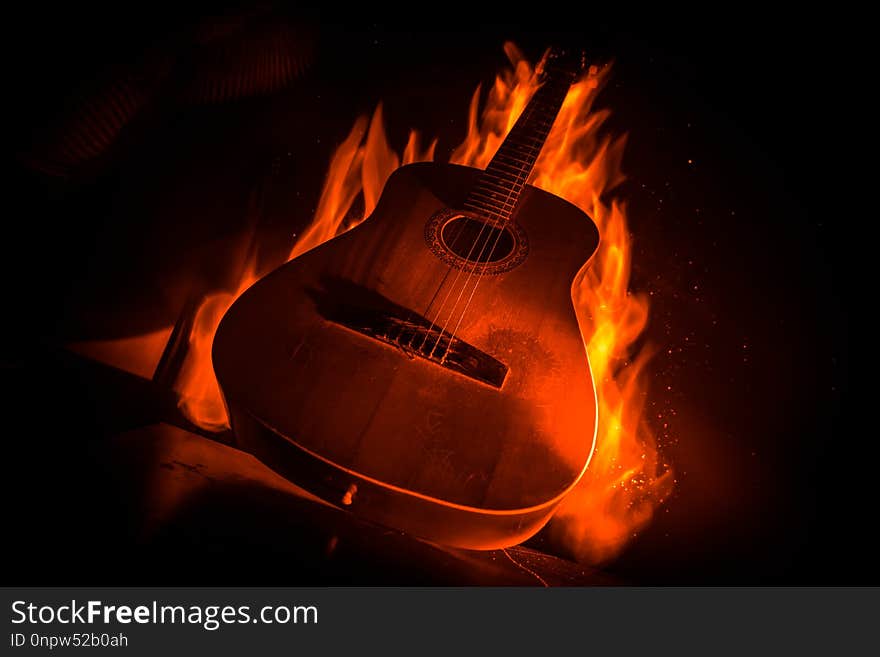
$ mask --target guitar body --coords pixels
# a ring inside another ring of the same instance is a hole
[[[239,445],[288,478],[325,499],[371,520],[438,542],[474,549],[499,548],[521,542],[540,529],[585,470],[594,449],[597,401],[585,348],[572,300],[572,282],[598,246],[598,231],[590,219],[574,205],[527,185],[512,217],[516,225],[502,235],[505,257],[467,268],[443,236],[444,224],[463,203],[482,171],[453,165],[422,163],[401,167],[390,177],[374,213],[357,227],[287,263],[253,285],[231,307],[220,324],[213,346],[213,364]],[[457,366],[439,357],[447,345],[460,350]],[[442,335],[433,356],[428,347]],[[463,288],[456,312],[449,311]],[[478,271],[465,286],[469,271]]]

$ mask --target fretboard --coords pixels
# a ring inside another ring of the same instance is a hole
[[[570,76],[561,75],[549,77],[535,93],[468,196],[463,207],[493,220],[504,221],[510,220],[522,191],[528,180],[570,86]]]

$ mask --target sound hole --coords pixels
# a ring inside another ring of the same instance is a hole
[[[497,228],[479,220],[463,216],[458,216],[447,222],[441,229],[441,238],[444,246],[455,255],[468,261],[480,263],[493,263],[501,261],[509,257],[513,252],[516,245],[514,234],[507,228]]]

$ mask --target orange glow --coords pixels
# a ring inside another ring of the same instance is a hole
[[[77,354],[136,375],[146,379],[151,379],[171,334],[173,326],[168,326],[146,334],[116,339],[77,342],[68,344],[67,348]]]
[[[602,241],[590,268],[575,282],[575,302],[596,385],[599,404],[597,448],[585,477],[559,509],[548,530],[580,560],[598,564],[615,556],[647,521],[672,489],[672,471],[660,461],[653,433],[644,418],[647,352],[630,353],[649,319],[647,296],[629,292],[631,249],[625,206],[609,194],[622,181],[621,164],[625,138],[600,134],[610,111],[592,108],[609,69],[591,67],[571,88],[541,154],[530,182],[581,207],[598,224]],[[359,117],[348,136],[334,152],[314,219],[295,245],[289,257],[294,258],[356,224],[371,213],[391,172],[405,163],[433,159],[436,141],[423,151],[414,130],[401,157],[388,145],[380,105],[371,118]],[[504,47],[512,66],[497,76],[481,111],[479,87],[470,102],[467,136],[450,157],[451,162],[484,169],[538,85],[534,68],[511,43]],[[178,385],[183,411],[195,424],[217,431],[228,426],[210,360],[210,345],[219,320],[235,298],[256,279],[251,272],[235,292],[210,295],[201,306],[191,340],[191,351]],[[351,206],[362,191],[365,214],[351,218]]]
[[[421,150],[419,135],[416,131],[411,131],[402,158],[389,146],[384,128],[382,107],[379,103],[370,121],[365,117],[358,118],[348,136],[333,155],[315,214],[311,223],[296,242],[289,256],[292,259],[321,244],[342,231],[352,227],[371,214],[377,203],[388,177],[400,166],[416,162],[433,160],[436,140],[425,150]],[[364,198],[364,214],[348,225],[343,224],[355,199],[362,191]]]
[[[237,289],[233,292],[219,292],[206,296],[197,310],[189,340],[189,348],[174,387],[179,396],[178,405],[182,413],[192,422],[205,429],[218,432],[229,428],[228,416],[213,369],[211,358],[211,350],[214,335],[222,318],[235,299],[260,278],[255,273],[253,266],[248,266]]]

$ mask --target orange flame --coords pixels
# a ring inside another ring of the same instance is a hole
[[[345,140],[334,152],[315,214],[309,226],[298,239],[288,258],[292,259],[330,239],[343,230],[351,228],[373,212],[387,178],[400,166],[416,162],[433,160],[436,140],[432,142],[426,150],[421,151],[418,131],[411,131],[402,158],[389,146],[384,128],[382,106],[380,102],[368,124],[366,117],[359,117]],[[362,191],[364,198],[364,213],[352,223],[343,225],[356,198]]]
[[[178,405],[185,416],[196,425],[213,432],[219,432],[229,428],[227,411],[212,367],[211,350],[214,336],[222,318],[235,300],[259,278],[252,263],[247,265],[235,292],[218,292],[206,296],[196,312],[189,338],[189,349],[173,387],[179,396]]]
[[[602,240],[592,264],[575,284],[575,304],[582,327],[588,327],[585,338],[599,403],[597,448],[586,475],[560,507],[548,531],[582,561],[598,564],[615,556],[652,517],[656,507],[672,492],[672,472],[659,458],[654,434],[643,415],[646,390],[645,367],[650,355],[643,349],[631,360],[633,345],[644,331],[648,317],[648,298],[628,290],[632,249],[623,204],[607,195],[625,179],[620,169],[626,137],[612,138],[599,132],[611,112],[593,109],[594,100],[607,76],[608,68],[591,67],[571,88],[539,158],[530,182],[579,206],[596,221]],[[370,119],[359,117],[345,141],[335,150],[313,221],[294,246],[289,258],[294,258],[360,222],[371,213],[391,172],[405,163],[433,159],[436,141],[423,151],[413,130],[401,158],[388,144],[380,104]],[[536,70],[512,43],[504,46],[513,67],[497,76],[481,112],[479,87],[470,102],[467,136],[449,157],[451,162],[484,169],[538,85]],[[210,361],[210,345],[219,320],[237,296],[256,279],[251,270],[235,293],[209,295],[200,308],[191,338],[191,351],[177,388],[182,411],[195,423],[214,431],[229,427]],[[362,191],[364,200],[364,214],[351,218],[351,206]]]

